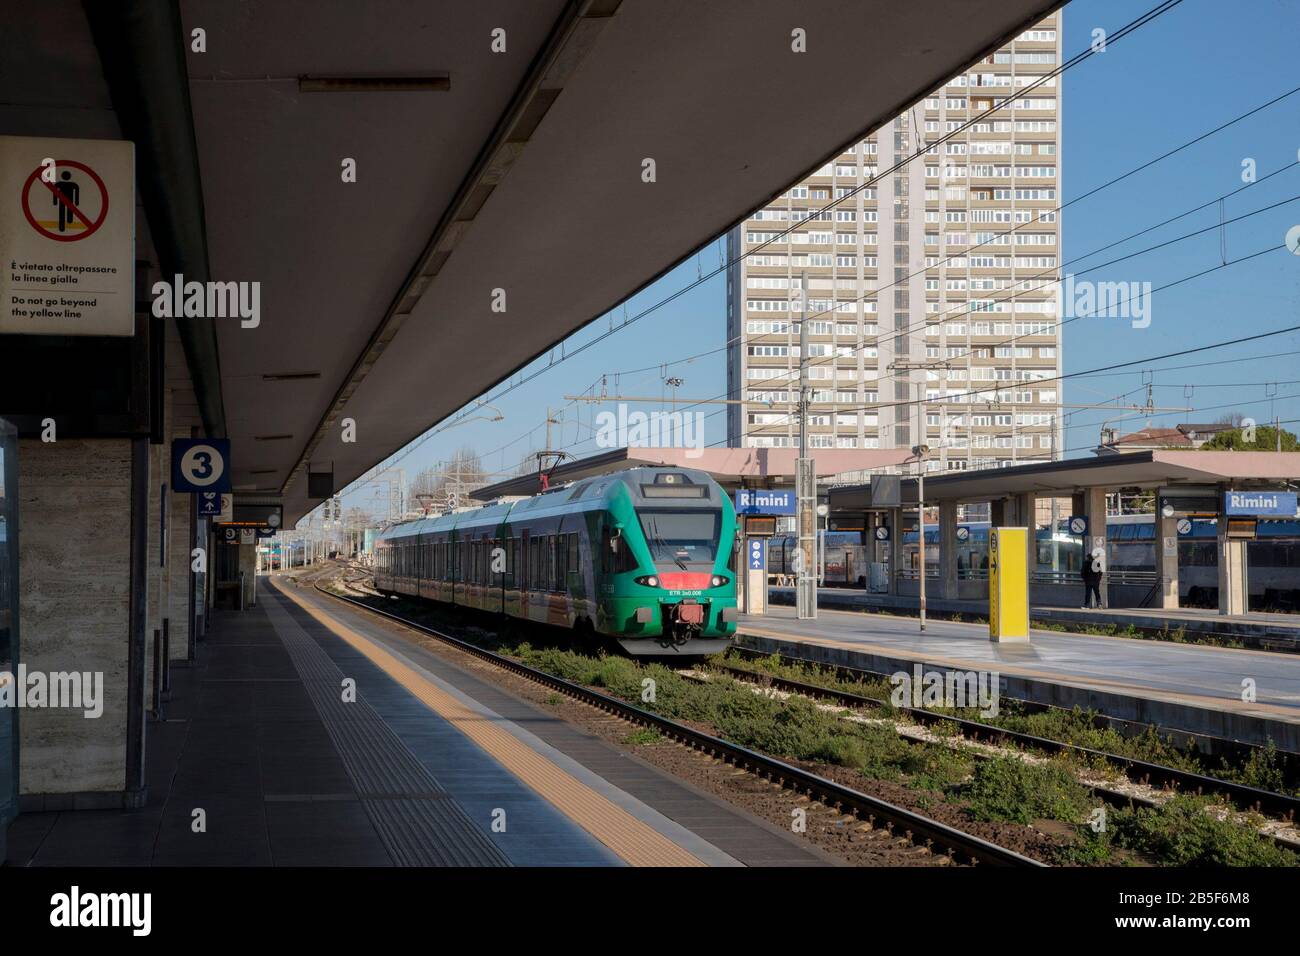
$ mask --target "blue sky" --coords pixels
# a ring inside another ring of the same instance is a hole
[[[1061,200],[1070,200],[1299,86],[1294,41],[1300,30],[1300,0],[1188,0],[1069,71],[1062,78]],[[1074,202],[1061,212],[1064,270],[1090,280],[1150,283],[1153,289],[1282,243],[1288,228],[1300,222],[1300,91],[1280,102],[1093,196]],[[588,392],[605,378],[609,394],[665,395],[664,376],[681,377],[680,397],[714,397],[725,391],[725,286],[720,275],[500,398],[501,386],[487,394],[503,418],[489,422],[493,411],[441,429],[401,454],[408,479],[466,445],[478,450],[490,471],[513,472],[521,456],[544,445],[546,407],[559,410],[551,444],[579,456],[596,450],[590,423],[597,407],[571,404],[563,396]],[[1135,329],[1127,319],[1084,317],[1063,326],[1064,371],[1068,374],[1300,324],[1300,258],[1280,249],[1152,294],[1149,326]],[[1142,402],[1151,381],[1155,404],[1196,410],[1125,418],[1116,425],[1124,430],[1214,419],[1234,410],[1259,420],[1300,418],[1300,332],[1069,381],[1061,389],[1066,403]],[[1097,27],[1112,32],[1155,4],[1096,0],[1074,0],[1064,10],[1066,59],[1089,46]],[[721,264],[722,244],[713,241],[695,257],[626,303],[626,315],[636,315]],[[1103,421],[1124,413],[1088,409],[1068,412],[1066,456],[1089,455]],[[1085,274],[1083,270],[1277,203],[1275,209]],[[1208,202],[1207,208],[1093,256],[1092,251]],[[1257,178],[1291,167],[1218,203],[1217,199],[1243,187],[1242,162],[1253,159]],[[374,485],[347,494],[345,506],[379,507]],[[568,348],[588,342],[609,327],[605,317],[569,338]],[[725,413],[707,418],[705,442],[720,443],[725,439]]]

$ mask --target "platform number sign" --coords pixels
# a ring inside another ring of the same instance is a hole
[[[762,539],[751,539],[749,543],[749,553],[748,567],[752,570],[762,570],[765,566],[765,541]]]
[[[228,439],[177,439],[172,442],[172,483],[175,491],[180,493],[231,492],[230,443]]]

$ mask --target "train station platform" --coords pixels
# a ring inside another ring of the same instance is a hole
[[[1117,608],[1091,609],[1042,605],[1036,605],[1030,608],[1031,620],[1042,624],[1087,627],[1133,628],[1153,632],[1182,632],[1241,641],[1249,646],[1281,650],[1300,649],[1300,614],[1258,612],[1225,615],[1214,609],[1194,608]],[[893,612],[916,614],[919,604],[917,596],[880,594],[849,588],[821,588],[818,593],[819,606],[830,609]],[[987,600],[930,598],[926,599],[929,613],[987,617]],[[769,601],[779,605],[794,605],[794,588],[769,588]]]
[[[816,620],[797,620],[791,607],[770,606],[765,616],[742,615],[738,628],[738,643],[755,650],[887,674],[911,670],[916,663],[938,670],[972,670],[997,673],[1004,696],[1070,708],[1094,709],[1120,719],[1154,724],[1162,729],[1207,737],[1203,745],[1212,750],[1214,737],[1263,745],[1270,741],[1282,749],[1300,753],[1300,656],[1272,652],[1032,629],[1029,643],[992,643],[986,625],[930,620],[922,634],[915,618],[820,608]]]
[[[6,864],[13,866],[221,866],[818,865],[828,860],[773,825],[744,814],[397,635],[398,627],[344,608],[313,591],[262,578],[256,608],[217,613],[194,666],[175,668],[170,702],[147,729],[148,803],[136,810],[83,810],[52,803],[24,808],[9,830]]]

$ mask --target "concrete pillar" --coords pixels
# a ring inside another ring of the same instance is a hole
[[[1016,513],[1015,525],[1028,528],[1027,541],[1026,569],[1032,586],[1033,575],[1037,568],[1036,521],[1036,493],[1029,492],[1015,495]]]
[[[1157,561],[1161,577],[1162,599],[1162,607],[1169,609],[1179,608],[1179,581],[1177,519],[1157,516],[1159,526],[1157,546]]]
[[[1107,548],[1106,525],[1106,493],[1104,488],[1088,488],[1083,493],[1083,514],[1088,518],[1088,539],[1084,542],[1083,557],[1085,561],[1094,549],[1100,547],[1105,554]],[[1109,607],[1107,576],[1103,576],[1099,589],[1103,606]],[[1103,562],[1103,568],[1108,571],[1108,562]]]
[[[238,547],[238,572],[244,576],[244,608],[250,608],[255,606],[256,588],[256,543],[248,544],[240,543]]]
[[[191,659],[190,630],[191,547],[193,495],[176,493],[171,486],[170,439],[194,437],[188,424],[175,424],[173,392],[169,387],[163,394],[163,433],[166,438],[163,444],[150,446],[150,491],[148,526],[149,594],[148,599],[146,688],[147,696],[153,693],[155,634],[167,636],[167,667],[174,661]]]
[[[24,709],[19,723],[21,795],[29,808],[122,807],[126,801],[124,770],[127,758],[129,611],[131,552],[131,441],[126,439],[66,440],[19,442],[19,597],[22,626],[21,655],[28,672],[89,674],[101,689],[102,714],[89,720],[85,710],[47,707]]]
[[[902,567],[902,553],[903,549],[902,532],[902,523],[903,512],[901,508],[894,508],[889,510],[890,537],[888,552],[889,583],[888,594],[895,595],[899,594],[898,583],[898,574]]]
[[[957,539],[957,502],[945,500],[939,503],[939,552],[940,571],[938,597],[945,599],[957,599],[959,595],[959,585],[957,561],[958,544]]]
[[[1071,510],[1069,516],[1080,515],[1084,514],[1086,510],[1086,495],[1082,493],[1076,492],[1071,495]]]
[[[170,512],[168,553],[169,581],[167,612],[170,623],[169,640],[169,653],[172,661],[192,659],[191,612],[191,599],[194,583],[191,568],[191,550],[194,520],[192,495],[171,493],[169,505]]]
[[[1219,613],[1223,615],[1240,615],[1247,613],[1246,556],[1246,541],[1242,539],[1231,539],[1226,536],[1226,520],[1221,514],[1218,524],[1218,579]]]

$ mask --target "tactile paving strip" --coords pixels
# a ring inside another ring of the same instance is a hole
[[[377,712],[361,698],[348,704],[342,700],[342,673],[321,647],[295,623],[276,598],[267,595],[265,609],[356,788],[360,799],[394,861],[401,866],[510,866],[510,861],[418,761]]]
[[[380,646],[274,579],[271,583],[280,597],[287,598],[372,661],[406,689],[477,744],[495,760],[629,864],[636,866],[704,866],[704,862],[674,841],[580,781],[511,734],[430,681]]]

